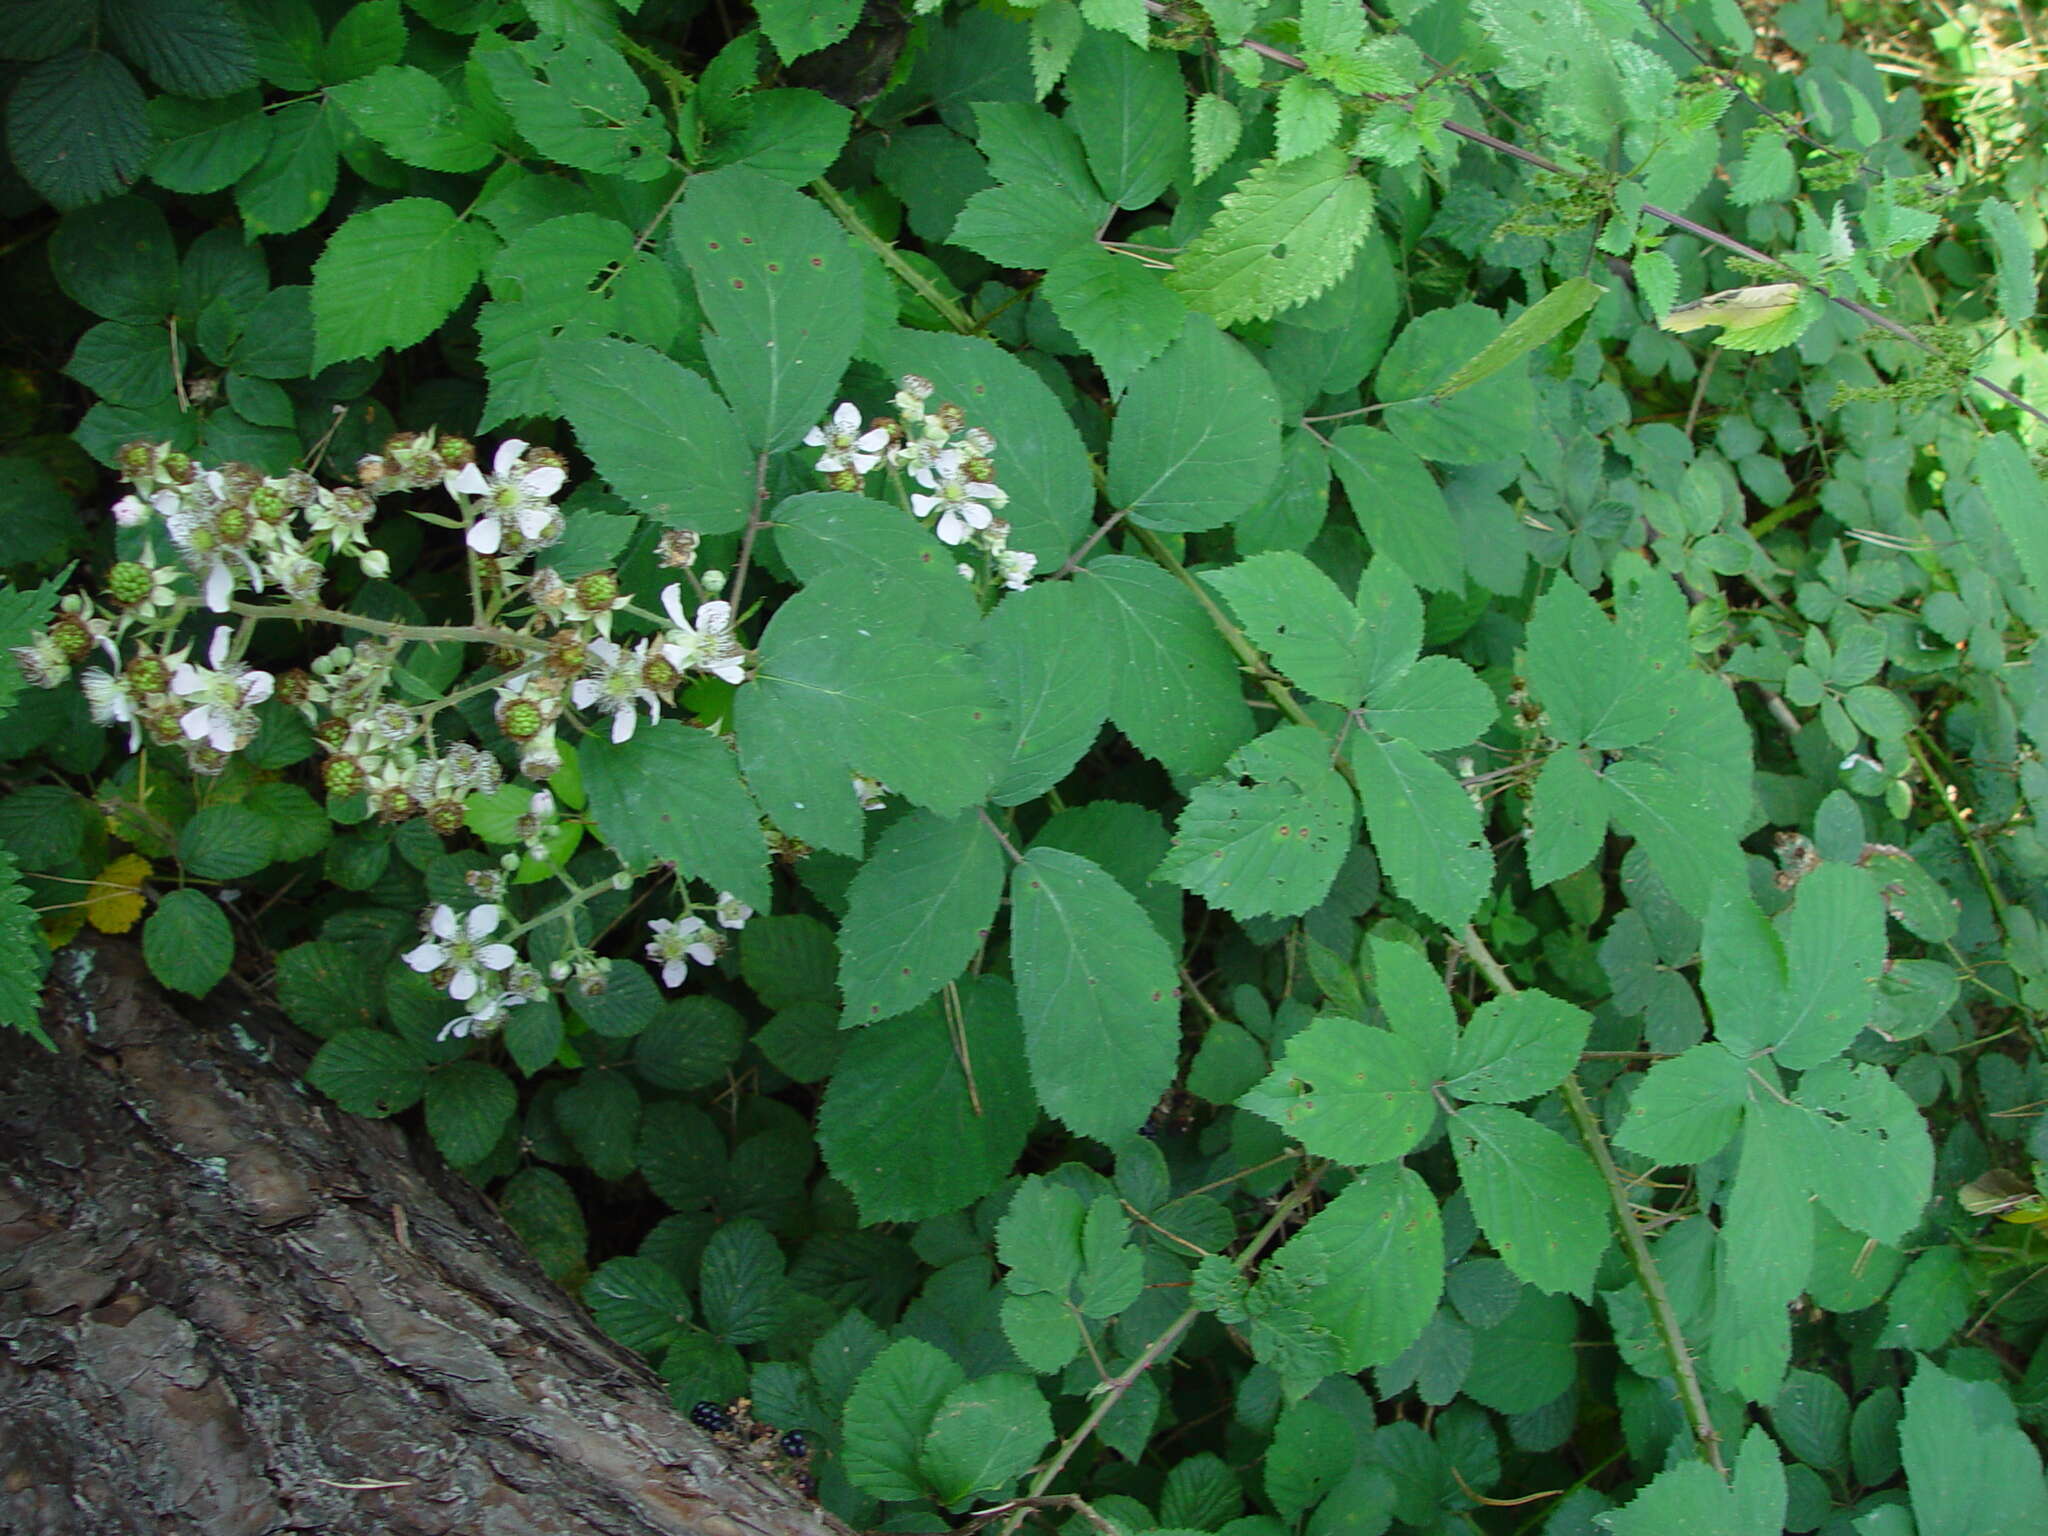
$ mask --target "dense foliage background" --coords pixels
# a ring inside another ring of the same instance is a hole
[[[2048,45],[2024,7],[1710,0],[1046,0],[1036,5],[548,0],[12,0],[0,9],[8,149],[0,615],[0,1018],[31,1031],[46,954],[84,926],[128,931],[206,1029],[269,997],[323,1041],[312,1081],[352,1112],[416,1115],[610,1332],[655,1358],[681,1406],[860,1526],[1341,1533],[1479,1531],[1980,1536],[2040,1529],[2048,1397],[2043,1009],[2048,1009],[2048,650],[2048,363],[2037,313]]]

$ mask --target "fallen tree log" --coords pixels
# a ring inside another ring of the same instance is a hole
[[[483,1197],[390,1124],[347,1117],[298,1085],[307,1043],[280,1019],[193,1021],[167,1003],[130,944],[106,941],[59,955],[44,1013],[56,1054],[10,1031],[0,1037],[0,1532],[243,1536],[287,1532],[500,1536],[830,1536],[845,1529],[793,1490],[731,1455],[670,1408],[663,1386],[640,1360],[601,1337],[578,1305],[549,1281]]]

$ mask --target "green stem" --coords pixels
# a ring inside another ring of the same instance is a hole
[[[1928,749],[1932,745],[1921,730],[1915,729],[1904,739],[1909,753],[1927,779],[1930,791],[1936,799],[1971,861],[2002,936],[2007,933],[2007,902],[1998,888],[1980,843],[1948,792],[1950,784],[1936,768]]]
[[[1560,1090],[1574,1126],[1592,1158],[1606,1188],[1614,1224],[1648,1306],[1699,1455],[1725,1478],[1720,1440],[1674,1306],[1629,1199],[1627,1183],[1613,1159],[1598,1119],[1573,1073],[1565,1078]],[[1514,997],[1519,990],[1472,924],[1464,925],[1459,942],[1499,995]]]
[[[532,636],[504,629],[474,626],[427,626],[389,622],[306,603],[264,605],[231,600],[228,610],[253,619],[287,619],[310,623],[324,623],[409,642],[437,643],[476,643],[513,648],[543,654],[549,646]]]
[[[811,189],[851,234],[871,248],[893,274],[927,302],[953,329],[962,334],[975,334],[978,328],[973,318],[939,291],[927,277],[906,261],[890,242],[881,237],[867,225],[851,202],[825,179],[820,178],[811,183]]]
[[[1137,1380],[1169,1353],[1179,1339],[1201,1314],[1200,1307],[1190,1307],[1168,1324],[1125,1372],[1097,1386],[1095,1406],[1033,1478],[1024,1496],[1028,1500],[1042,1496],[1069,1461]],[[1249,1268],[1270,1240],[1312,1194],[1326,1164],[1312,1165],[1232,1263],[1240,1273]],[[1019,1509],[1003,1526],[1001,1536],[1012,1536],[1028,1511]]]

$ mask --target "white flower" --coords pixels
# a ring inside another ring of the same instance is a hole
[[[226,659],[231,632],[223,626],[215,629],[209,651],[209,669],[181,661],[171,678],[171,692],[194,703],[181,715],[180,728],[189,741],[205,740],[214,750],[224,753],[236,751],[254,737],[257,727],[252,708],[270,697],[275,683],[270,673],[251,670],[243,663]]]
[[[131,494],[122,497],[114,503],[111,510],[117,524],[125,529],[141,526],[149,520],[153,512],[152,506],[135,495]]]
[[[648,925],[654,936],[645,947],[647,959],[662,964],[661,979],[664,987],[675,988],[686,978],[690,960],[700,965],[710,965],[716,958],[717,951],[713,936],[702,919],[687,915],[674,920],[663,919],[651,920]]]
[[[914,470],[912,476],[931,488],[931,494],[913,493],[910,498],[913,513],[922,520],[938,510],[939,514],[935,530],[941,541],[952,547],[963,542],[975,531],[986,529],[993,520],[993,509],[1006,504],[1007,496],[994,483],[970,480],[965,474],[965,459],[958,451],[949,449],[934,460],[928,471]]]
[[[861,433],[861,413],[852,402],[841,402],[835,409],[829,424],[811,429],[802,440],[804,445],[827,449],[814,464],[817,472],[830,474],[845,469],[864,475],[878,464],[889,442],[889,433],[885,428],[877,427]]]
[[[79,681],[87,700],[90,715],[94,722],[103,726],[118,723],[128,725],[130,734],[129,752],[139,750],[142,734],[141,726],[136,717],[131,686],[126,677],[95,667],[81,672]]]
[[[449,968],[448,994],[457,1001],[467,1001],[478,995],[487,971],[504,971],[518,958],[511,944],[483,942],[495,931],[500,919],[500,908],[493,903],[476,906],[459,919],[450,905],[442,904],[431,910],[428,927],[433,937],[402,956],[410,968],[423,973]]]
[[[660,699],[644,682],[644,670],[649,642],[644,640],[628,652],[609,639],[593,639],[587,643],[588,661],[585,675],[572,685],[571,696],[577,708],[592,709],[612,717],[611,740],[618,744],[631,738],[638,723],[637,705],[645,703],[651,722],[660,720]]]
[[[1032,552],[1004,549],[993,554],[992,563],[995,573],[1007,589],[1014,591],[1023,590],[1035,569],[1038,557]]]
[[[446,478],[449,490],[484,499],[465,538],[471,550],[491,556],[501,548],[508,523],[529,544],[541,538],[557,515],[550,499],[560,490],[567,476],[556,464],[528,467],[522,462],[530,444],[518,439],[509,439],[499,444],[488,479],[473,461]]]
[[[754,909],[730,892],[720,890],[714,909],[717,922],[723,929],[741,929],[754,913]]]
[[[662,655],[679,671],[693,670],[708,672],[735,686],[745,680],[744,650],[731,635],[732,607],[721,599],[700,603],[693,623],[683,615],[680,584],[670,584],[662,593],[662,603],[675,627],[665,633],[662,644]]]
[[[854,773],[852,777],[853,791],[862,809],[869,812],[881,810],[886,805],[883,797],[891,791],[882,781]]]

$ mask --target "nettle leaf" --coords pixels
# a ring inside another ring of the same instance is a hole
[[[1237,146],[1242,132],[1242,119],[1236,108],[1226,99],[1212,92],[1204,92],[1196,97],[1190,109],[1189,124],[1193,180],[1197,183],[1205,180],[1226,162]]]
[[[1330,462],[1377,560],[1394,565],[1414,584],[1428,590],[1458,589],[1464,583],[1464,566],[1460,537],[1440,485],[1420,457],[1381,429],[1352,424],[1330,434]]]
[[[1135,899],[1095,863],[1062,850],[1035,848],[1016,865],[1011,877],[1012,959],[1033,1082],[1040,1103],[1077,1133],[1115,1142],[1135,1132],[1172,1079],[1178,1041],[1178,987],[1173,956]]]
[[[1356,812],[1352,791],[1332,765],[1327,738],[1310,727],[1287,725],[1253,740],[1231,758],[1224,778],[1197,786],[1180,818],[1172,849],[1156,872],[1240,918],[1265,914],[1295,917],[1324,900],[1352,843]]]
[[[1445,926],[1455,928],[1470,920],[1491,886],[1494,865],[1481,814],[1456,778],[1412,744],[1399,740],[1383,740],[1360,730],[1352,735],[1347,747],[1369,833],[1384,871],[1402,897]]]
[[[1995,293],[2000,315],[2007,325],[2018,329],[2034,317],[2036,306],[2037,285],[2031,247],[2017,208],[2001,199],[1991,198],[1978,205],[1978,223],[1990,238],[1995,278]]]
[[[1353,1372],[1388,1363],[1413,1344],[1435,1312],[1443,1285],[1443,1234],[1436,1201],[1419,1175],[1409,1168],[1391,1165],[1367,1169],[1310,1219],[1290,1242],[1311,1242],[1320,1249],[1328,1264],[1326,1281],[1309,1292],[1306,1305],[1311,1317],[1337,1337],[1343,1352],[1343,1369]]]
[[[730,168],[692,177],[671,224],[672,248],[689,265],[711,333],[704,337],[705,354],[726,398],[756,450],[773,451],[792,445],[824,416],[864,324],[861,279],[841,226],[819,204],[772,177],[745,169]]]
[[[579,33],[540,37],[528,42],[481,49],[473,56],[519,132],[545,159],[595,174],[645,181],[669,172],[672,138],[638,78],[622,56],[593,34]]]
[[[1182,334],[1187,310],[1183,300],[1165,285],[1159,274],[1130,255],[1090,243],[1062,254],[1048,266],[1039,291],[1061,323],[1102,368],[1114,394],[1123,394],[1135,374]]]
[[[1140,209],[1154,202],[1187,168],[1187,148],[1183,125],[1185,91],[1177,53],[1150,49],[1096,30],[1082,36],[1066,72],[1065,92],[1070,104],[1064,120],[1079,134],[1096,184],[1112,202],[1125,209]]]
[[[1450,1137],[1459,1170],[1480,1228],[1499,1255],[1522,1280],[1544,1291],[1586,1295],[1609,1240],[1606,1194],[1599,1174],[1584,1150],[1520,1112],[1492,1104],[1466,1104],[1450,1117]]]
[[[458,174],[481,169],[496,156],[488,125],[476,108],[455,96],[441,80],[417,67],[390,63],[362,77],[332,88],[330,94],[360,131],[398,161],[424,169]]]
[[[1221,526],[1262,501],[1280,469],[1279,407],[1269,375],[1241,344],[1223,335],[1207,317],[1190,315],[1179,340],[1136,375],[1118,408],[1109,451],[1107,489],[1111,501],[1140,525],[1165,531],[1194,532]]]
[[[2048,591],[2048,495],[2025,450],[2009,433],[1990,434],[1979,446],[1975,476],[2000,528],[2016,554],[2029,583],[2037,592]]]
[[[846,1402],[841,1461],[849,1482],[877,1498],[900,1500],[921,1499],[927,1491],[918,1465],[926,1434],[947,1394],[965,1382],[965,1372],[943,1350],[919,1338],[902,1338],[888,1346],[864,1369]]]
[[[494,239],[483,225],[463,222],[446,203],[424,197],[399,199],[354,215],[337,230],[313,268],[312,303],[316,343],[314,367],[412,345],[428,337],[467,295],[480,276]],[[405,282],[393,284],[393,272],[404,272]]]
[[[1629,1100],[1628,1115],[1614,1138],[1624,1148],[1660,1163],[1698,1163],[1718,1153],[1735,1136],[1748,1095],[1748,1067],[1724,1046],[1710,1041],[1652,1066]]]
[[[1236,660],[1193,595],[1157,566],[1131,556],[1104,556],[1085,566],[1088,584],[1097,590],[1111,682],[1110,718],[1138,748],[1177,774],[1206,775],[1218,771],[1232,751],[1253,734],[1252,716],[1244,701]]]
[[[1290,551],[1274,551],[1253,556],[1227,568],[1203,572],[1200,578],[1224,597],[1242,628],[1290,680],[1310,694],[1344,708],[1354,707],[1364,698],[1371,676],[1367,663],[1367,620],[1358,607],[1346,600],[1337,585],[1307,557]]]
[[[1212,316],[1220,326],[1268,317],[1322,293],[1345,274],[1372,228],[1373,197],[1370,183],[1353,173],[1348,156],[1334,147],[1285,162],[1265,161],[1224,198],[1219,212],[1181,255],[1168,282],[1194,308]]]
[[[1338,1016],[1323,1016],[1289,1039],[1283,1056],[1271,1074],[1237,1104],[1280,1125],[1311,1154],[1360,1167],[1400,1157],[1420,1143],[1436,1118],[1429,1065],[1421,1049],[1409,1038]]]
[[[591,811],[604,838],[630,867],[641,868],[662,860],[674,863],[679,878],[699,878],[764,912],[772,903],[766,844],[760,829],[760,812],[742,782],[734,752],[726,739],[675,720],[664,720],[637,730],[626,742],[613,743],[592,735],[580,747],[579,761]]]
[[[847,913],[839,931],[839,988],[845,998],[842,1027],[868,1024],[911,1008],[961,973],[990,934],[1007,872],[997,835],[976,813],[965,812],[948,819],[921,810],[894,825],[878,842],[847,891]]]
[[[631,507],[665,526],[690,528],[704,534],[733,532],[744,526],[755,495],[754,465],[739,426],[728,407],[701,377],[647,346],[609,339],[562,339],[549,348],[546,371],[580,445],[609,484]]]
[[[760,640],[756,674],[735,696],[735,722],[743,766],[764,810],[777,825],[794,832],[799,823],[785,817],[789,808],[801,819],[807,807],[764,787],[760,769],[773,757],[812,765],[821,782],[836,781],[835,795],[849,797],[852,773],[878,778],[911,801],[947,817],[981,803],[995,780],[1008,739],[1004,718],[978,662],[966,651],[934,639],[922,626],[914,585],[875,580],[857,569],[822,576],[779,607]]]
[[[1008,709],[1010,743],[1006,765],[989,794],[995,805],[1020,805],[1045,793],[1068,774],[1097,737],[1108,714],[1112,678],[1097,649],[1071,643],[1074,637],[1101,627],[1093,590],[1085,584],[1039,583],[1007,597],[982,621],[977,644],[990,683]]]
[[[1574,1068],[1591,1029],[1591,1015],[1541,991],[1527,990],[1489,1000],[1475,1012],[1460,1035],[1444,1088],[1458,1098],[1506,1104],[1526,1099],[1556,1087]]]

